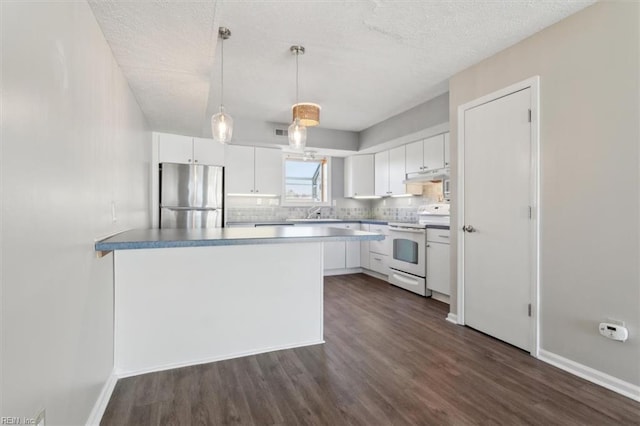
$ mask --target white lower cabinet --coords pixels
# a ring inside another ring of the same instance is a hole
[[[359,241],[340,241],[336,242],[326,242],[323,244],[324,268],[325,273],[335,271],[360,267],[361,263],[361,249]],[[334,228],[360,230],[360,223],[337,223],[335,224],[317,224],[311,225],[307,224],[295,226],[310,226]]]
[[[450,296],[450,246],[449,242],[450,230],[427,229],[427,272],[426,283],[427,289],[435,291],[444,295]]]
[[[345,244],[345,258],[346,268],[356,268],[361,267],[361,241],[346,241]],[[361,225],[358,223],[348,223],[343,225],[345,229],[357,230],[361,230]]]
[[[388,262],[388,255],[371,252],[369,254],[369,262],[370,264],[369,269],[384,275],[389,275]]]
[[[346,265],[346,246],[344,241],[337,242],[324,242],[324,270],[345,269]]]
[[[389,233],[389,229],[387,225],[370,224],[370,232],[375,233],[381,234],[385,235],[385,240],[376,241],[370,241],[369,249],[371,253],[372,252],[388,256],[391,253],[390,240],[388,237]]]
[[[370,269],[370,241],[360,241],[360,266],[363,268]],[[361,230],[368,232],[370,231],[370,224],[361,224]]]
[[[323,244],[324,248],[324,270],[346,269],[346,245],[344,241],[339,241],[337,242],[326,242]],[[345,228],[345,224],[319,224],[314,226],[329,228]]]
[[[391,251],[390,244],[390,239],[388,238],[389,230],[388,225],[370,224],[369,227],[369,232],[371,232],[385,235],[385,239],[378,241],[370,241],[368,249],[368,260],[369,264],[366,268],[383,275],[389,275],[388,263],[389,255]]]

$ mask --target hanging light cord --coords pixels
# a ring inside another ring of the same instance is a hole
[[[221,109],[224,108],[224,93],[223,91],[224,83],[224,37],[223,35],[221,38],[221,93]]]
[[[298,62],[299,54],[299,50],[296,50],[296,105],[298,104],[299,100],[299,67]],[[296,120],[300,120],[299,119],[296,115]]]

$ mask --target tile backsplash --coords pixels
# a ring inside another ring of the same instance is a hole
[[[416,221],[418,207],[422,205],[442,201],[442,183],[424,183],[423,188],[423,195],[403,198],[388,198],[373,200],[337,199],[334,206],[321,207],[319,218],[354,219],[375,219],[399,221]],[[295,219],[306,218],[311,211],[309,207],[295,207],[281,206],[279,198],[227,197],[226,222],[281,221],[287,219]]]
[[[404,222],[418,221],[417,212],[419,206],[443,201],[442,186],[442,182],[427,182],[422,185],[422,195],[420,196],[393,198],[385,198],[371,201],[371,214],[373,218],[385,220]]]
[[[257,198],[241,198],[229,197],[227,200],[227,222],[279,221],[287,219],[298,219],[307,218],[311,212],[313,217],[345,219],[354,219],[371,218],[371,209],[369,200],[362,200],[342,199],[336,200],[335,206],[320,207],[318,210],[320,214],[316,215],[315,210],[310,210],[310,207],[291,207],[279,205],[279,199]]]

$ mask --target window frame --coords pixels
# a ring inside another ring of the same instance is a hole
[[[332,206],[332,164],[331,157],[326,155],[320,155],[310,160],[313,161],[326,160],[326,193],[327,199],[325,202],[321,202],[306,200],[297,201],[286,198],[286,181],[287,177],[286,172],[286,164],[287,160],[303,161],[303,155],[290,153],[283,156],[282,169],[282,187],[281,206],[286,207],[308,207],[321,206],[323,207]]]

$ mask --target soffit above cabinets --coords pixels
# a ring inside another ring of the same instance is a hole
[[[289,1],[262,2],[250,1],[171,1],[113,2],[90,0],[91,7],[116,58],[153,130],[207,137],[208,121],[219,105],[219,59],[217,29],[220,24],[231,29],[232,36],[225,44],[225,106],[230,115],[247,119],[284,123],[291,121],[291,106],[295,99],[295,61],[288,49],[292,44],[305,45],[306,54],[300,58],[300,100],[322,105],[321,127],[343,130],[359,131],[448,91],[447,81],[454,74],[591,4],[593,0],[571,2],[542,0],[516,1],[402,1],[380,0],[347,2]]]

